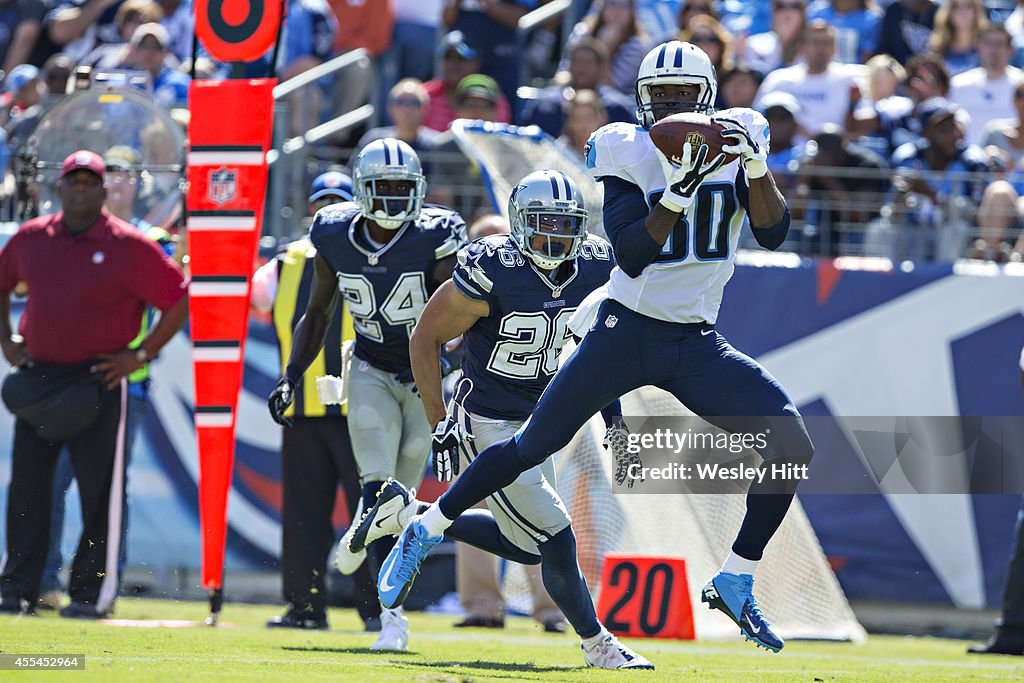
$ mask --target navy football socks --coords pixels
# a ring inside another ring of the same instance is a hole
[[[578,564],[576,542],[571,526],[565,528],[550,539],[539,546],[542,558],[541,565],[543,584],[554,602],[562,612],[569,623],[580,637],[585,639],[593,636],[600,632],[601,626],[597,618],[593,602]]]

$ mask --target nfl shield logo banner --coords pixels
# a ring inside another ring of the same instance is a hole
[[[218,169],[210,172],[209,178],[208,193],[209,199],[216,204],[226,204],[235,198],[237,187],[236,183],[237,177],[237,170],[233,168],[229,169],[224,166]]]

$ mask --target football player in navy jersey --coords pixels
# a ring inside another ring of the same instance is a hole
[[[362,510],[370,508],[385,481],[392,477],[410,487],[419,484],[430,449],[430,427],[426,422],[411,371],[408,346],[410,333],[431,294],[451,276],[456,254],[465,242],[465,223],[457,213],[445,208],[422,205],[427,185],[417,155],[405,142],[389,138],[369,143],[354,161],[354,202],[335,203],[316,212],[309,238],[317,250],[312,290],[306,311],[295,328],[292,351],[284,374],[268,401],[273,419],[287,426],[283,413],[293,398],[295,384],[321,349],[340,291],[352,316],[356,332],[353,358],[346,372],[349,430],[363,491]],[[400,609],[384,610],[381,615],[382,631],[373,649],[406,650],[408,625]],[[366,557],[366,547],[350,544],[355,523],[339,543],[334,562],[342,573],[353,573]],[[389,537],[371,546],[371,573],[394,541]]]
[[[577,185],[566,175],[556,171],[537,171],[526,176],[513,189],[509,202],[510,235],[494,235],[477,240],[460,250],[454,276],[431,297],[411,337],[410,348],[413,369],[429,424],[435,424],[432,442],[434,472],[444,482],[459,473],[459,451],[471,463],[481,449],[509,438],[526,422],[558,367],[559,352],[572,335],[569,320],[589,294],[606,283],[614,263],[611,244],[586,232],[587,211]],[[544,587],[581,638],[586,664],[606,668],[653,668],[649,661],[624,646],[601,625],[577,561],[576,542],[567,511],[554,486],[554,463],[546,461],[531,468],[486,499],[488,510],[471,510],[461,516],[444,534],[523,564],[540,564]],[[398,482],[389,482],[360,524],[356,535],[398,534],[411,516],[406,505],[411,497]],[[444,405],[438,363],[442,343],[463,335],[463,376],[447,409]],[[603,412],[611,434],[619,429],[611,422],[622,413],[617,400]],[[389,566],[383,565],[378,579],[385,592],[390,588]]]
[[[437,502],[409,523],[384,564],[392,591],[378,589],[383,605],[395,604],[430,548],[442,539],[445,528],[468,507],[510,483],[566,445],[580,426],[599,408],[634,388],[652,384],[670,392],[691,411],[731,433],[764,434],[764,478],[751,480],[744,520],[722,569],[704,586],[701,599],[733,620],[747,640],[778,652],[784,644],[763,615],[753,594],[753,574],[766,546],[782,522],[793,498],[793,482],[772,476],[770,464],[805,465],[814,451],[802,420],[789,396],[772,376],[755,361],[733,348],[714,328],[725,284],[731,276],[740,231],[746,217],[759,244],[773,250],[782,245],[789,227],[789,211],[767,167],[768,127],[763,115],[743,107],[714,112],[717,80],[708,56],[694,45],[673,40],[655,47],[642,61],[635,87],[639,125],[613,123],[596,131],[587,145],[587,165],[604,186],[604,223],[618,263],[611,273],[607,300],[602,302],[589,332],[549,385],[527,423],[511,438],[483,450]],[[738,156],[728,164],[723,154],[709,160],[707,146],[685,144],[678,164],[669,161],[653,144],[647,129],[665,116],[684,111],[706,112],[726,126],[723,134],[733,142],[722,150]]]

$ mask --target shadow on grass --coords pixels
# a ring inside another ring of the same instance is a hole
[[[384,651],[373,650],[368,647],[325,647],[303,646],[282,646],[281,649],[287,651],[350,654],[396,655],[402,656],[415,655],[420,653],[413,651],[402,652],[391,650],[382,650]]]
[[[539,673],[565,672],[584,667],[564,666],[542,666],[536,665],[531,662],[496,662],[478,660],[474,661],[441,661],[425,662],[421,661],[409,662],[402,662],[405,667],[419,667],[431,669],[440,668],[475,669],[490,671],[504,671],[520,675],[531,673]]]

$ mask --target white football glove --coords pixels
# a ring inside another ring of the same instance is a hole
[[[720,154],[713,160],[705,162],[709,148],[702,144],[694,154],[691,144],[687,142],[683,145],[680,165],[675,165],[655,146],[655,151],[661,163],[666,181],[666,188],[659,203],[671,211],[678,213],[684,212],[692,202],[697,188],[705,179],[719,170],[725,161],[725,154]]]
[[[431,442],[433,470],[438,480],[442,482],[451,481],[459,472],[460,466],[459,449],[462,441],[470,441],[475,438],[458,419],[455,415],[449,414],[435,426]]]
[[[460,466],[459,449],[462,442],[471,441],[475,438],[466,426],[461,423],[457,416],[457,409],[473,389],[473,382],[467,377],[463,377],[456,386],[455,392],[448,405],[446,417],[438,422],[432,434],[431,445],[432,466],[437,479],[442,482],[451,481],[459,472]]]
[[[614,477],[617,484],[621,485],[626,481],[630,465],[639,465],[642,469],[642,462],[638,453],[630,453],[628,441],[629,431],[623,419],[617,417],[606,431],[603,445],[605,449],[611,451],[615,468],[615,473]],[[627,487],[632,488],[636,480],[630,476]],[[645,480],[640,469],[641,483]]]
[[[712,120],[725,126],[721,134],[736,141],[735,145],[722,145],[722,152],[739,155],[746,175],[750,179],[756,179],[765,176],[768,171],[767,161],[768,149],[755,141],[741,122],[727,117],[713,117]]]

